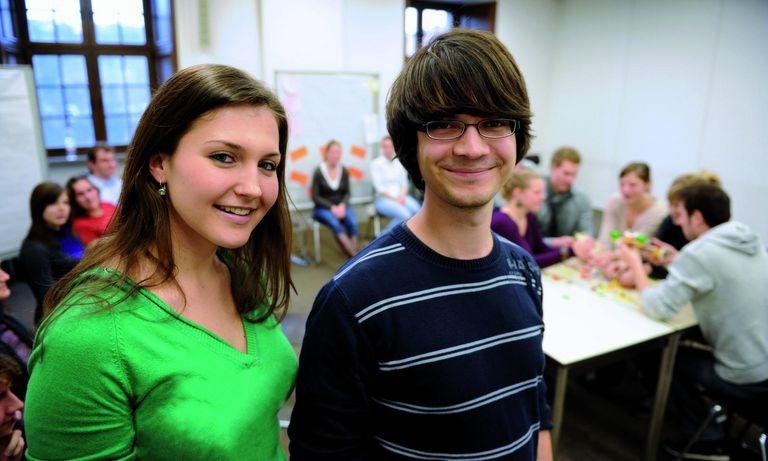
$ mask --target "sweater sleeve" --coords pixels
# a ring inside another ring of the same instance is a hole
[[[42,305],[45,296],[54,282],[53,266],[52,257],[47,247],[40,243],[31,243],[23,246],[19,257],[22,264],[25,279],[33,293],[38,305]]]
[[[714,282],[710,273],[697,262],[693,256],[684,250],[678,256],[669,268],[668,276],[660,285],[646,289],[641,294],[643,308],[650,316],[663,320],[668,319],[677,314],[684,305],[699,296],[710,291],[714,288]]]
[[[346,167],[342,167],[342,174],[338,192],[341,196],[341,200],[340,203],[348,204],[351,194],[350,185],[349,172]]]
[[[373,364],[372,358],[367,362],[366,348],[356,323],[346,308],[346,301],[332,281],[319,293],[307,322],[305,337],[303,341],[296,384],[296,400],[289,429],[291,459],[295,461],[308,460],[367,460],[368,446],[372,441],[371,419],[367,394],[364,383],[368,373],[365,363]]]
[[[53,319],[37,340],[30,362],[31,375],[26,400],[25,417],[28,448],[27,458],[31,460],[54,459],[132,459],[135,455],[132,404],[117,346],[113,311],[79,314],[80,309],[76,306]]]
[[[560,262],[562,258],[560,249],[551,247],[544,242],[538,222],[534,214],[530,213],[527,215],[528,227],[526,234],[526,238],[530,243],[534,258],[540,268],[544,268]],[[569,255],[572,255],[570,248]]]

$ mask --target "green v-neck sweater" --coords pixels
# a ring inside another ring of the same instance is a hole
[[[28,449],[26,455],[29,460],[54,459],[197,459],[284,460],[285,455],[279,444],[278,410],[292,389],[297,363],[294,351],[274,318],[258,324],[243,320],[248,352],[242,353],[207,329],[179,315],[149,290],[141,289],[138,294],[107,310],[98,310],[86,303],[73,303],[49,324],[42,337],[38,337],[30,361],[31,376],[26,399],[25,420]],[[110,296],[123,296],[127,287],[118,288]]]

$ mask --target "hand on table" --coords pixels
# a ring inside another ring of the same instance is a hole
[[[591,237],[583,237],[585,238],[574,239],[570,246],[576,256],[583,261],[588,261],[592,257],[593,251],[595,247],[595,240]]]

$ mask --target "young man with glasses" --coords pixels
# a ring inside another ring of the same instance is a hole
[[[532,258],[520,248],[492,234],[490,227],[493,199],[529,146],[530,110],[523,77],[508,50],[491,34],[456,29],[438,38],[413,56],[393,85],[387,106],[388,128],[400,159],[418,188],[424,189],[424,205],[414,217],[386,234],[349,261],[319,293],[308,320],[297,380],[296,401],[289,430],[292,460],[315,459],[511,459],[520,460],[551,459],[550,412],[545,399],[540,273]]]

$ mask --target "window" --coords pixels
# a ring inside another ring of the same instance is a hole
[[[418,49],[427,44],[436,36],[448,31],[455,27],[459,27],[490,31],[494,31],[495,7],[495,2],[459,1],[427,1],[407,0],[405,12],[405,59],[410,58]]]
[[[127,146],[139,119],[150,99],[151,90],[167,79],[175,69],[171,0],[0,0],[0,61],[6,63],[31,64],[34,72],[45,148],[51,156],[85,151],[101,140],[119,148]]]

